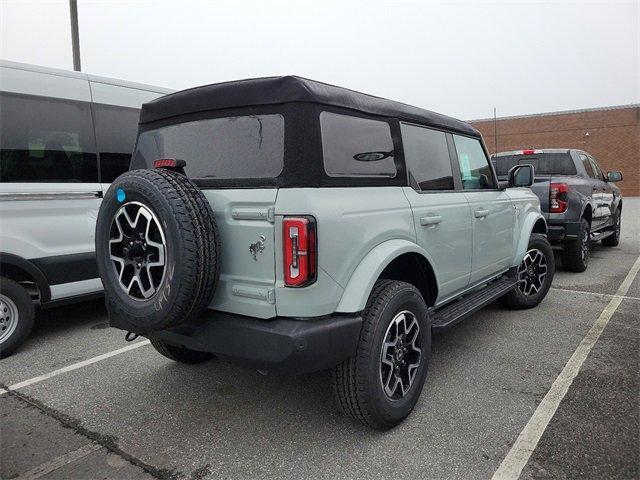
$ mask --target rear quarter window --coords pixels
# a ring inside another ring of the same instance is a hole
[[[329,176],[340,177],[395,177],[397,173],[394,158],[394,149],[390,126],[387,122],[345,115],[324,111],[320,115],[323,157],[325,171]]]
[[[282,172],[284,153],[284,117],[277,114],[226,117],[200,120],[171,125],[146,131],[140,134],[132,162],[131,168],[151,168],[155,159],[172,158],[185,160],[186,166],[185,171],[190,178],[207,179],[268,178],[276,177]]]

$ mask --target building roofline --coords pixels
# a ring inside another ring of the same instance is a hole
[[[581,113],[601,111],[618,110],[630,108],[640,108],[640,104],[631,104],[608,106],[591,108],[560,111],[545,112],[541,113],[520,115],[497,117],[496,120],[505,120],[529,118],[537,117],[552,116],[572,114]],[[468,123],[487,122],[495,121],[493,117],[486,118],[467,120]]]

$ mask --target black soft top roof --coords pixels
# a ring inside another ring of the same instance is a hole
[[[185,114],[230,108],[281,104],[295,102],[308,102],[350,109],[369,114],[391,117],[480,137],[480,133],[473,127],[467,123],[450,117],[402,103],[295,76],[269,77],[226,82],[197,87],[173,93],[144,104],[141,112],[140,123],[144,124]]]

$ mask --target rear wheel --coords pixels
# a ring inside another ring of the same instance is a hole
[[[517,287],[507,294],[504,298],[505,303],[509,308],[516,309],[525,309],[535,307],[544,299],[551,285],[555,270],[555,262],[552,248],[545,236],[537,234],[533,234],[529,242],[528,250],[518,268],[517,275],[518,279]]]
[[[421,294],[414,286],[404,282],[388,280],[379,280],[374,287],[363,314],[363,324],[356,355],[334,368],[332,376],[336,400],[343,413],[375,429],[384,430],[394,427],[410,414],[420,396],[426,377],[431,345],[431,333],[427,307]]]
[[[619,244],[621,228],[621,210],[619,207],[614,214],[614,233],[611,235],[603,239],[601,243],[605,246],[612,246],[610,247],[616,246]]]
[[[13,353],[28,337],[32,329],[34,323],[35,311],[31,297],[23,287],[13,280],[6,278],[0,278],[0,358],[6,357]]]
[[[577,272],[582,272],[587,269],[590,255],[590,226],[586,219],[582,218],[581,221],[577,240],[566,242],[561,256],[563,267],[567,270]]]
[[[151,345],[162,355],[174,361],[187,364],[194,364],[201,363],[210,359],[214,356],[208,353],[191,350],[186,348],[168,344],[156,339],[151,339]]]

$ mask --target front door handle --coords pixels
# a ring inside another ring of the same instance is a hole
[[[474,214],[475,218],[482,218],[487,217],[490,213],[491,212],[487,209],[477,209],[479,210],[475,210]]]
[[[420,218],[420,222],[421,226],[434,226],[442,222],[442,216],[438,215],[427,215],[429,216],[422,217]]]

